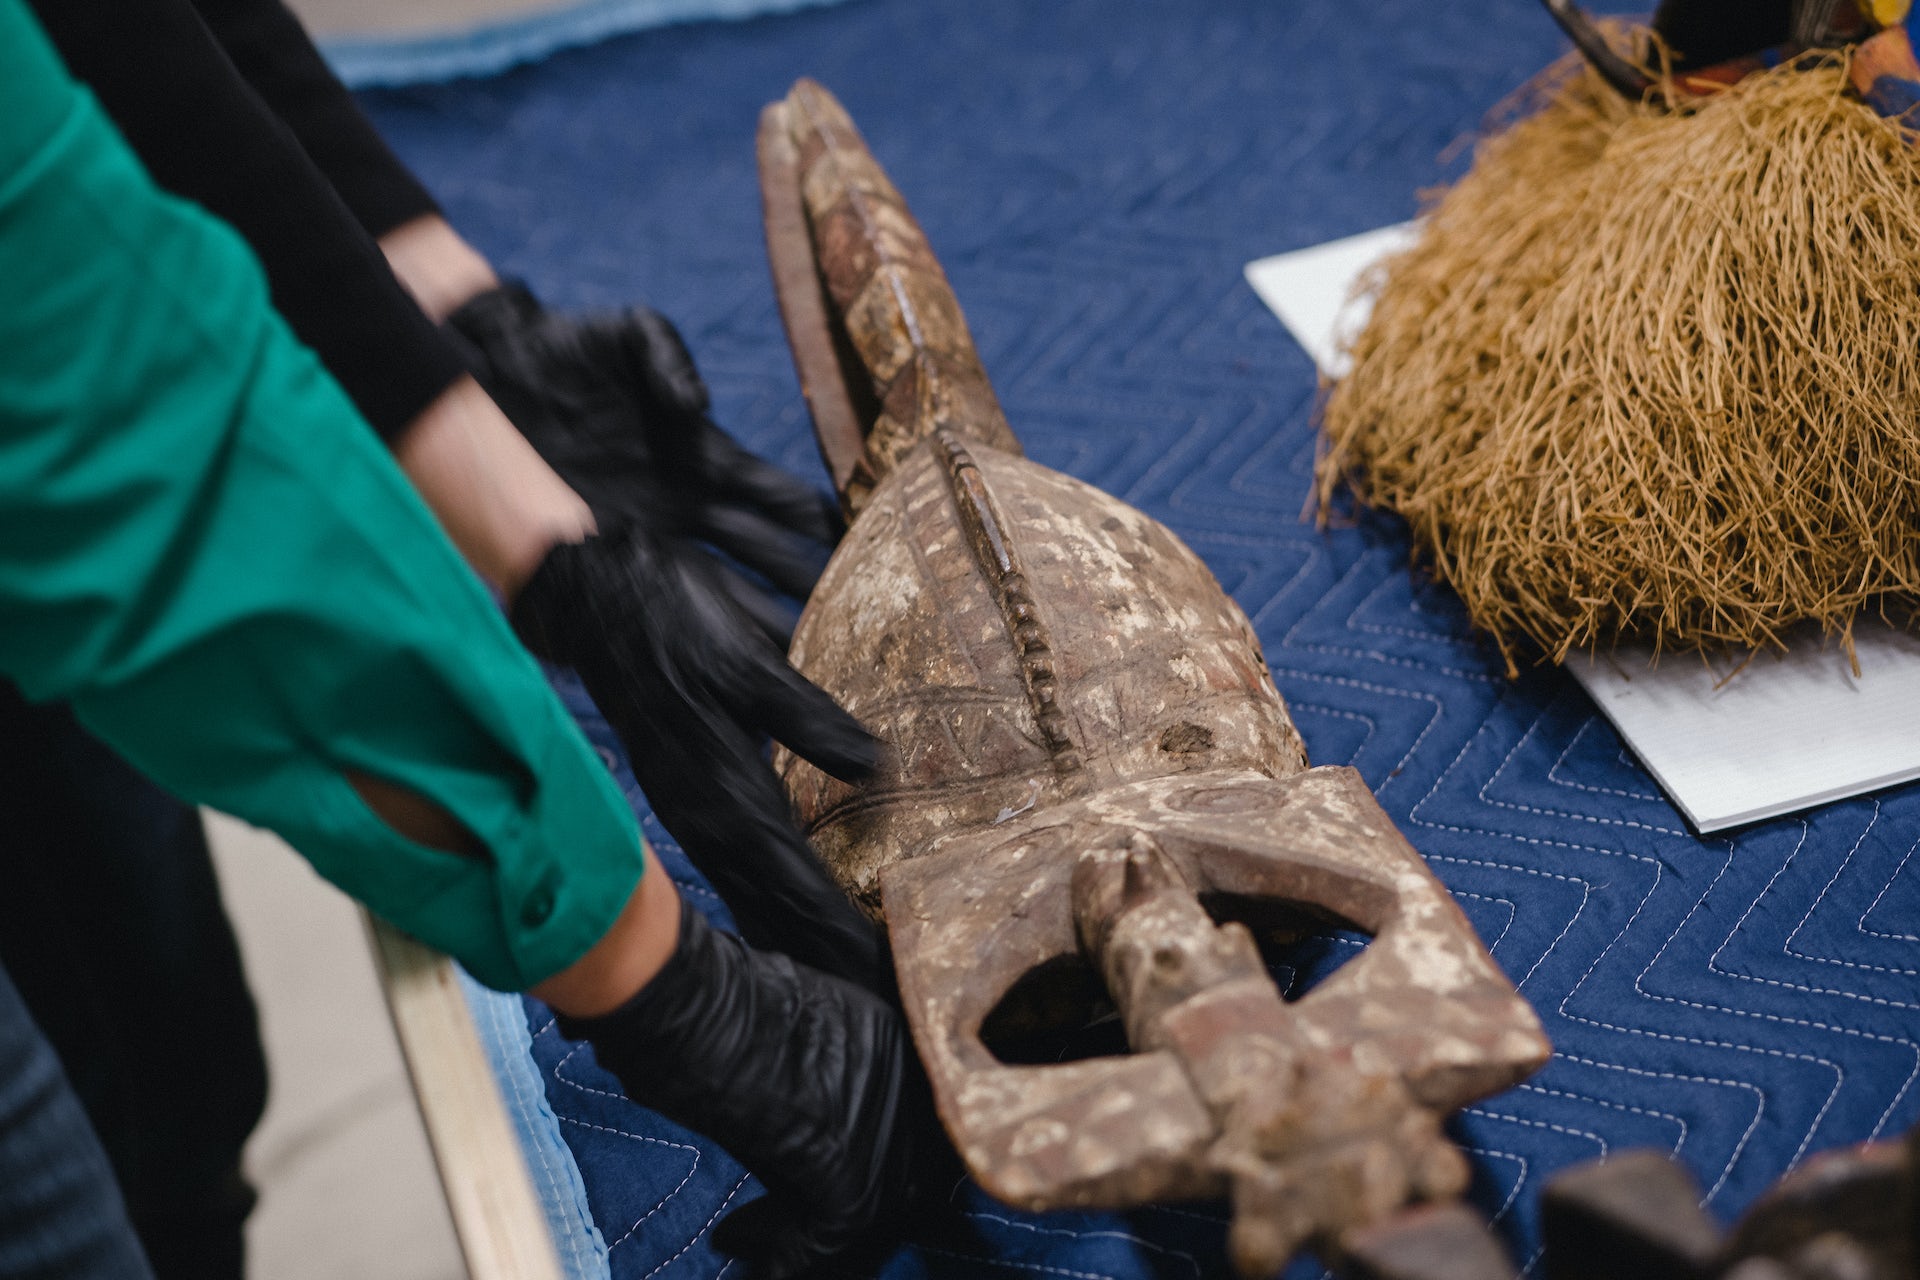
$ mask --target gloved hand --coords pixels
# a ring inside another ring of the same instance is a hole
[[[891,990],[881,935],[830,880],[794,828],[786,797],[761,754],[768,733],[838,778],[856,779],[872,769],[875,745],[851,718],[788,667],[782,655],[790,637],[789,612],[771,595],[706,550],[710,543],[796,599],[806,597],[843,526],[828,496],[739,447],[707,418],[708,394],[679,335],[663,317],[645,308],[583,321],[546,311],[523,286],[510,283],[469,300],[448,318],[449,328],[466,341],[477,379],[545,459],[588,503],[604,536],[552,552],[518,595],[511,616],[534,653],[576,670],[626,746],[636,776],[660,819],[732,908],[745,937],[877,990]]]
[[[834,883],[794,825],[787,797],[761,752],[762,735],[770,735],[835,777],[858,781],[877,763],[877,746],[853,718],[791,668],[775,645],[750,623],[722,566],[700,548],[670,547],[643,526],[554,548],[523,587],[509,614],[516,630],[534,654],[574,669],[627,748],[634,773],[662,822],[728,904],[747,939],[882,993],[891,991],[891,972],[879,930]]]
[[[786,1280],[851,1249],[876,1249],[897,1240],[908,1214],[951,1176],[958,1165],[939,1131],[927,1085],[900,1014],[862,989],[761,951],[715,929],[682,901],[678,946],[661,971],[627,1004],[599,1018],[558,1020],[563,1035],[592,1041],[599,1064],[617,1077],[631,1099],[719,1142],[767,1185],[768,1196],[730,1214],[713,1232],[714,1247],[753,1264],[761,1280]]]
[[[743,449],[708,419],[709,395],[679,334],[664,317],[644,307],[585,320],[547,311],[522,284],[510,283],[472,298],[448,317],[447,325],[466,342],[476,378],[553,469],[586,500],[603,529],[636,524],[673,539],[709,543],[796,599],[804,600],[844,527],[837,507],[824,492]],[[736,576],[729,590],[785,646],[789,629],[784,609],[763,591]]]

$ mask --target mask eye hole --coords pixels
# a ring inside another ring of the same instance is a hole
[[[1078,953],[1053,958],[1028,971],[1006,993],[982,1022],[979,1039],[1001,1063],[1011,1066],[1047,1065],[1128,1054],[1122,1023],[1099,975]],[[1372,937],[1347,919],[1310,904],[1260,897],[1207,893],[1200,900],[1214,922],[1246,925],[1285,1000],[1297,1001],[1362,952]]]
[[[1053,958],[1028,971],[1012,986],[981,1023],[980,1041],[1001,1063],[1011,1066],[1046,1065],[1123,1055],[1129,1051],[1120,1019],[1099,975],[1076,953]]]
[[[1240,923],[1251,931],[1268,970],[1286,1001],[1296,1002],[1362,952],[1372,937],[1352,922],[1315,905],[1279,899],[1213,893],[1201,896],[1202,905],[1217,924]]]

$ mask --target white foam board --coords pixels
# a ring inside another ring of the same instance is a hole
[[[1342,347],[1364,324],[1371,307],[1368,301],[1350,296],[1363,271],[1389,254],[1410,246],[1418,231],[1415,223],[1402,223],[1257,261],[1245,267],[1246,278],[1267,306],[1275,312],[1323,373],[1336,378],[1345,374],[1348,366]]]
[[[1839,648],[1812,631],[1795,634],[1785,652],[1703,662],[1697,655],[1667,655],[1655,666],[1648,648],[1624,648],[1609,654],[1574,654],[1564,664],[1693,826],[1703,834],[1793,812],[1920,777],[1920,637],[1863,618],[1853,629],[1858,677]],[[1415,224],[1398,225],[1250,263],[1244,271],[1251,285],[1328,377],[1345,372],[1340,347],[1365,321],[1370,301],[1354,291],[1366,268],[1412,241]]]

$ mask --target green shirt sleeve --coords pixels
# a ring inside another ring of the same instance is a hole
[[[165,788],[280,832],[328,878],[383,917],[462,960],[480,980],[507,990],[534,984],[577,960],[618,916],[643,867],[643,848],[626,802],[491,602],[350,402],[271,310],[262,274],[243,243],[222,223],[155,190],[90,96],[67,76],[20,0],[0,0],[0,614],[0,665],[32,698],[67,698],[86,724]],[[411,844],[373,815],[342,776],[347,768],[390,780],[437,802],[480,838],[488,857],[464,857]]]

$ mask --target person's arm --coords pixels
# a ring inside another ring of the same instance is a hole
[[[88,726],[163,787],[277,829],[323,873],[385,917],[461,959],[483,982],[542,993],[638,1100],[720,1139],[774,1190],[732,1239],[768,1280],[791,1276],[899,1222],[914,1190],[932,1115],[899,1013],[869,992],[751,949],[705,926],[647,859],[626,803],[492,605],[345,397],[271,312],[257,267],[230,229],[155,191],[88,96],[67,79],[19,0],[0,0],[0,274],[9,288],[0,316],[0,666],[32,697],[65,697]]]
[[[393,445],[395,459],[471,566],[511,600],[554,546],[582,541],[596,528],[590,508],[540,457],[470,376],[460,378],[430,404]]]
[[[72,75],[93,90],[158,187],[203,207],[239,231],[266,268],[275,304],[385,439],[395,439],[465,368],[394,278],[380,250],[289,128],[244,80],[188,0],[29,0]]]
[[[433,197],[392,151],[360,109],[351,92],[333,74],[297,17],[279,0],[191,0],[239,72],[270,109],[289,128],[361,225],[375,239],[410,221],[441,212]]]
[[[880,988],[887,980],[879,935],[830,880],[793,825],[787,799],[762,758],[764,730],[840,777],[870,766],[872,744],[844,713],[787,669],[780,645],[758,635],[784,628],[783,608],[738,575],[715,575],[710,541],[794,595],[805,595],[839,525],[824,495],[740,449],[705,418],[705,391],[671,326],[644,309],[585,323],[544,311],[522,288],[490,288],[458,308],[462,360],[485,372],[486,391],[438,363],[449,345],[393,279],[383,248],[424,303],[436,310],[492,279],[491,269],[431,211],[388,229],[377,248],[367,234],[383,224],[365,209],[371,174],[400,191],[413,182],[383,146],[369,148],[367,124],[276,0],[200,0],[230,44],[231,62],[186,0],[33,0],[164,186],[232,222],[264,260],[277,306],[380,428],[413,483],[469,561],[511,599],[551,561],[534,629],[546,639],[591,637],[565,646],[616,723],[656,812],[727,898],[749,936]],[[316,421],[305,447],[331,450]],[[670,626],[637,625],[670,609]],[[418,211],[409,196],[387,210]],[[362,191],[351,212],[344,190]],[[261,78],[250,86],[234,64]]]
[[[498,613],[352,406],[271,311],[259,270],[235,235],[188,205],[158,195],[88,97],[65,77],[17,0],[0,9],[0,272],[9,302],[0,312],[0,663],[33,698],[66,697],[88,725],[169,790],[278,829],[324,873],[390,920],[463,959],[482,979],[507,988],[543,982],[582,959],[620,918],[645,862],[627,805]],[[427,801],[474,837],[484,856],[465,856],[409,839],[376,814],[354,779],[376,779]]]
[[[416,305],[359,219],[381,213],[404,221],[433,211],[432,201],[379,140],[289,15],[275,5],[208,4],[242,60],[280,69],[264,77],[292,118],[284,121],[240,74],[187,0],[31,0],[63,58],[100,99],[158,185],[213,212],[240,232],[265,265],[274,303],[380,434],[398,450],[404,468],[470,563],[508,594],[556,542],[580,540],[593,525],[585,504],[535,454],[467,374],[461,354]],[[324,174],[305,146],[315,147],[331,168]]]

